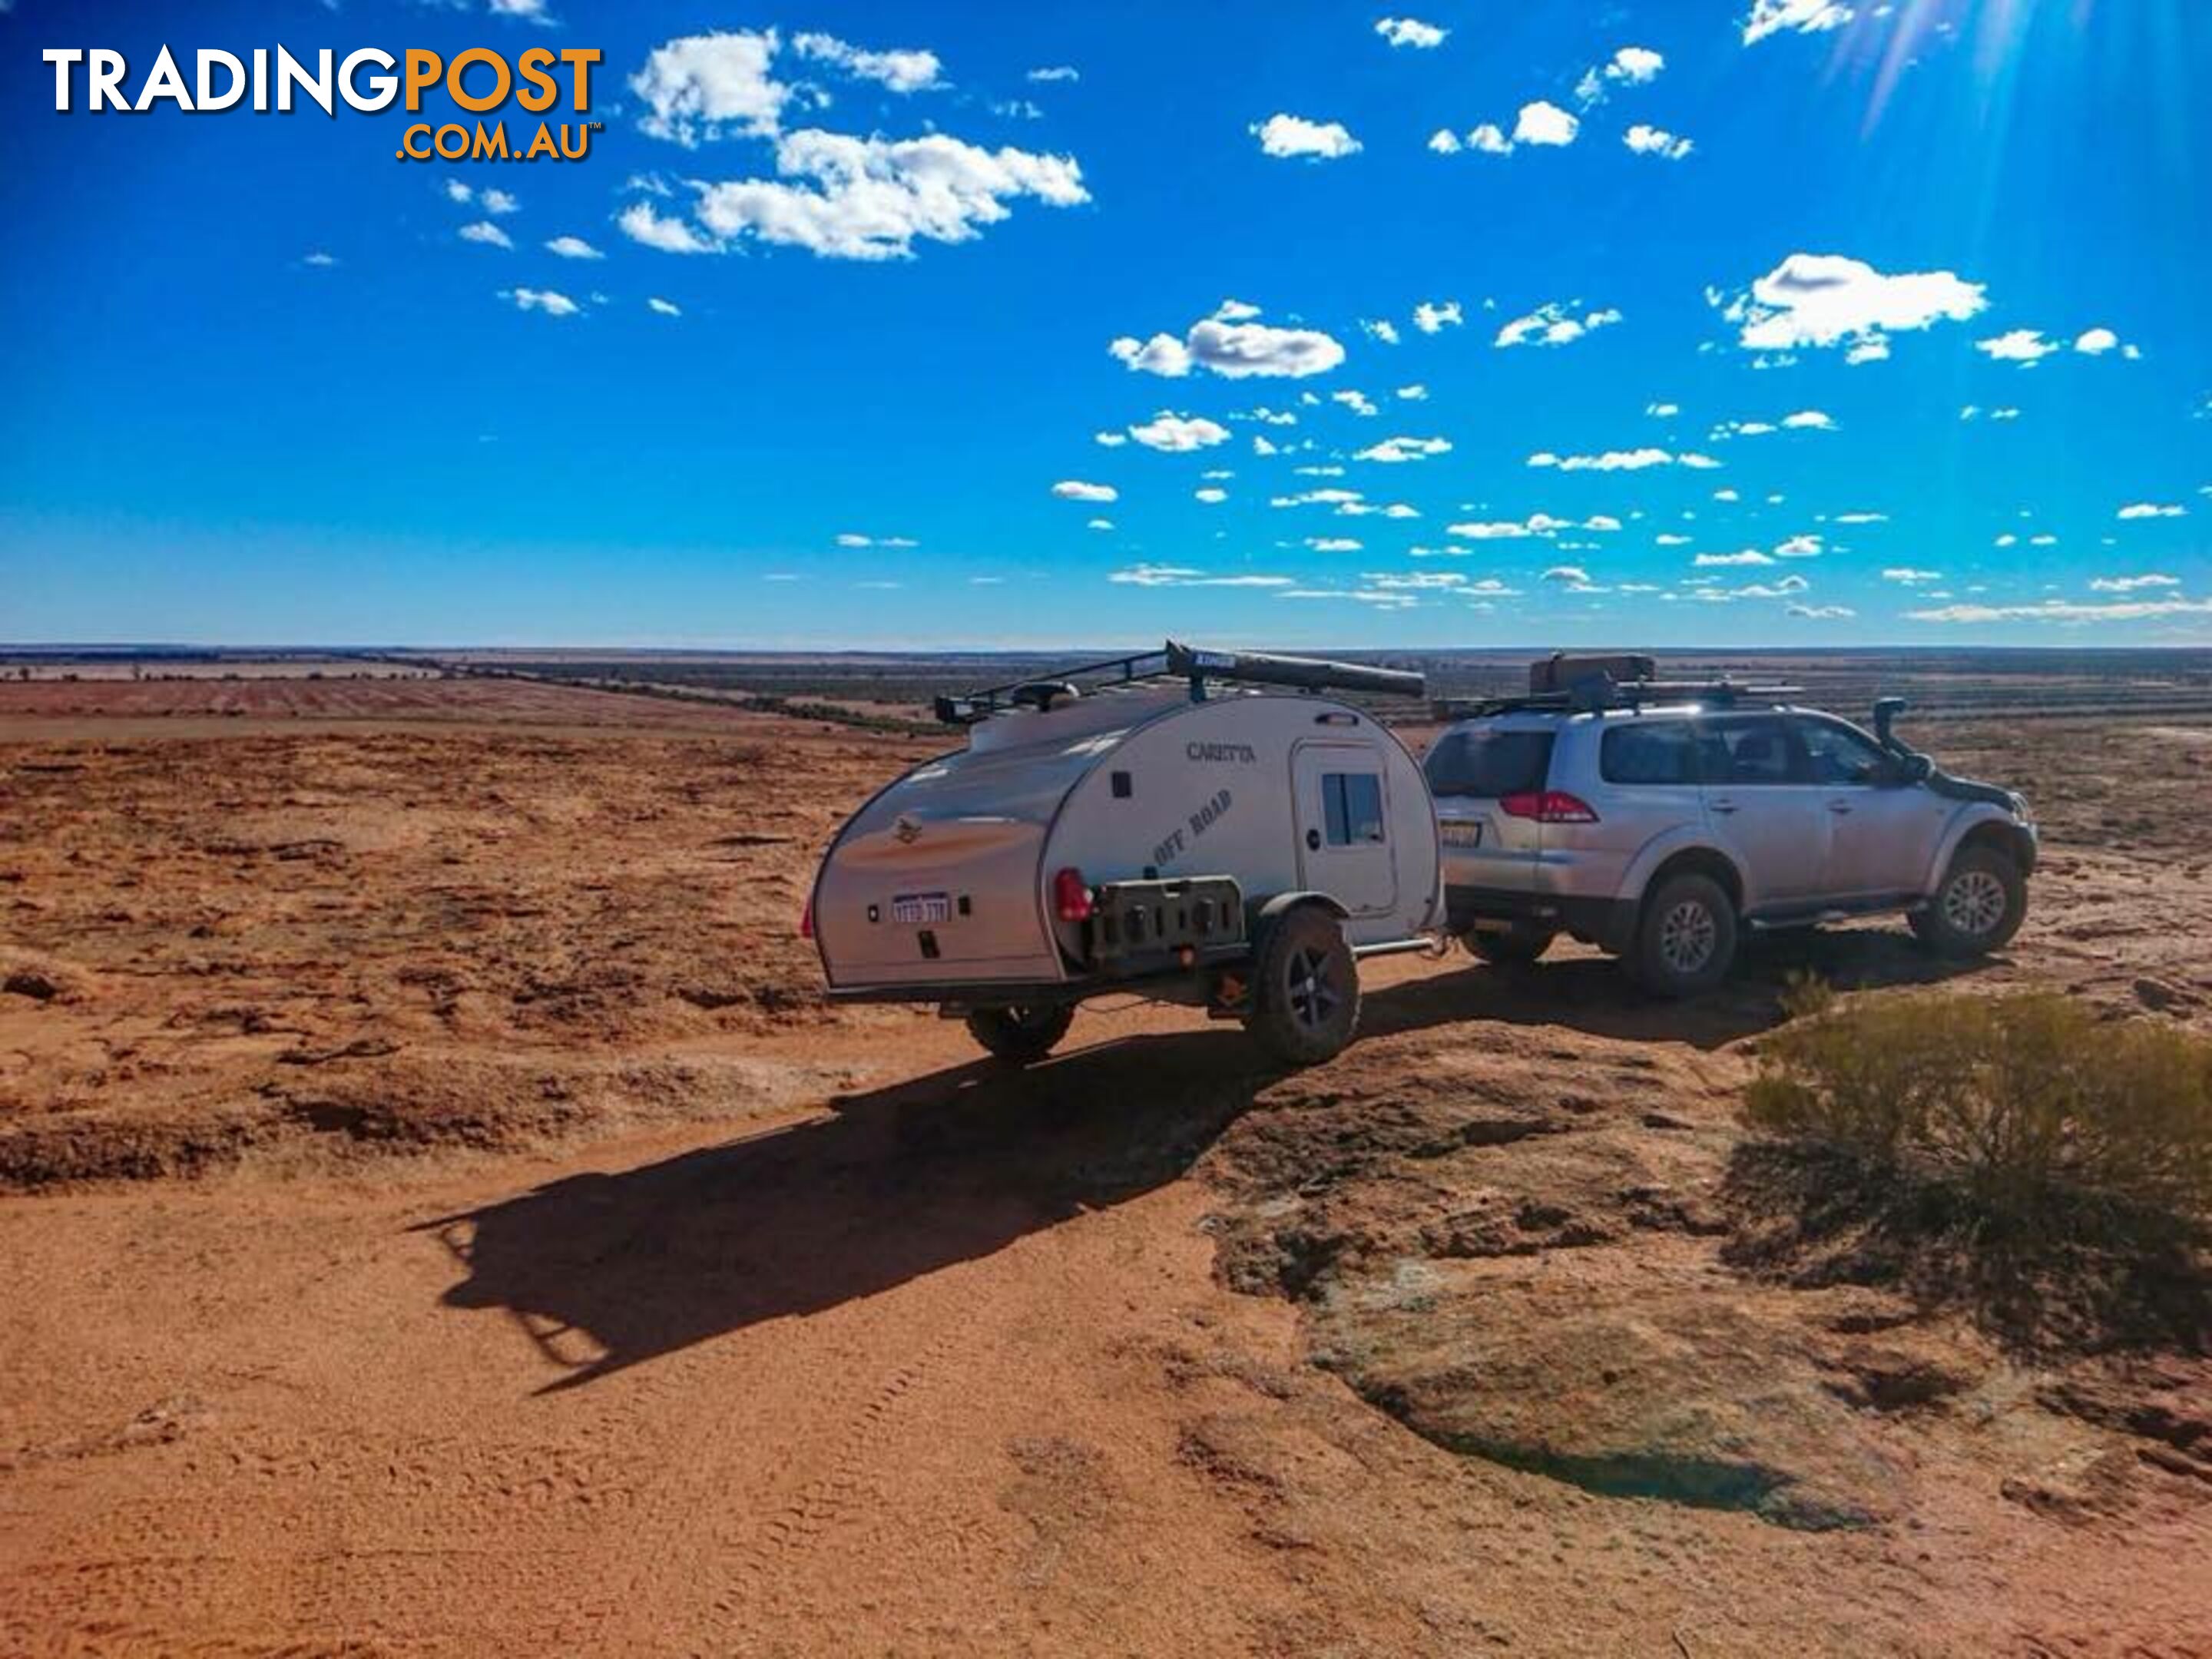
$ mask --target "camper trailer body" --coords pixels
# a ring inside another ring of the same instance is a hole
[[[1252,688],[1189,678],[1135,678],[1076,696],[1065,683],[1037,686],[1030,702],[988,709],[969,725],[967,746],[915,768],[871,799],[832,842],[813,888],[811,920],[833,998],[936,1002],[955,1013],[1065,1006],[1106,992],[1134,991],[1246,1013],[1254,961],[1269,929],[1294,908],[1323,915],[1353,957],[1426,945],[1443,915],[1436,816],[1420,767],[1370,712],[1314,691]]]

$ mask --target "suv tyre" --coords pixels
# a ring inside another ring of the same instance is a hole
[[[1976,957],[2002,948],[2014,936],[2025,918],[2027,900],[2025,882],[2014,860],[1990,848],[1969,848],[1956,855],[1925,906],[1909,914],[1909,923],[1921,941],[1939,954],[1954,958]]]
[[[1646,896],[1629,960],[1637,981],[1650,994],[1668,998],[1686,998],[1713,989],[1727,975],[1735,957],[1738,932],[1735,908],[1721,886],[1708,876],[1686,872],[1666,878]]]
[[[1472,929],[1462,936],[1462,941],[1472,954],[1493,965],[1516,966],[1532,964],[1543,955],[1558,936],[1554,931],[1517,925],[1506,933]]]

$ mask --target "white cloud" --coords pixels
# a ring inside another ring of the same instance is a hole
[[[1563,471],[1638,471],[1656,466],[1680,465],[1697,468],[1708,468],[1720,465],[1711,458],[1693,453],[1674,453],[1650,446],[1626,451],[1610,451],[1595,454],[1570,454],[1563,456],[1548,452],[1539,452],[1528,457],[1527,465],[1532,467],[1555,468]]]
[[[1924,586],[1944,580],[1940,571],[1907,567],[1893,567],[1882,570],[1880,574],[1884,580],[1908,586]]]
[[[1079,72],[1072,66],[1056,65],[1032,69],[1027,72],[1026,78],[1029,82],[1036,83],[1073,82],[1080,81]]]
[[[1581,123],[1574,115],[1548,102],[1540,100],[1526,104],[1520,109],[1512,137],[1514,143],[1543,146],[1563,146],[1573,143]]]
[[[1449,453],[1452,447],[1449,441],[1441,437],[1424,438],[1399,436],[1391,438],[1356,453],[1354,459],[1385,464],[1400,464],[1420,460]]]
[[[1146,563],[1109,574],[1109,582],[1151,587],[1231,587],[1277,588],[1291,586],[1292,583],[1289,577],[1272,575],[1215,575],[1193,568]]]
[[[1832,522],[1841,525],[1864,525],[1887,522],[1888,515],[1879,512],[1863,511],[1852,511],[1836,514]]]
[[[1396,388],[1393,396],[1401,400],[1412,401],[1426,401],[1430,394],[1427,387],[1421,384],[1413,384]]]
[[[1343,125],[1335,121],[1319,123],[1280,112],[1262,123],[1254,124],[1247,130],[1260,140],[1262,150],[1267,155],[1281,159],[1306,158],[1319,160],[1339,159],[1357,153],[1363,147]]]
[[[511,250],[514,245],[511,239],[501,228],[488,221],[480,221],[462,226],[457,234],[462,240]]]
[[[1103,518],[1093,518],[1086,522],[1086,529],[1095,532],[1111,532],[1115,527],[1113,521]]]
[[[1819,534],[1805,533],[1791,537],[1778,544],[1773,550],[1776,557],[1785,559],[1819,557],[1823,550],[1823,539]]]
[[[2094,578],[2088,585],[2093,591],[2124,593],[2144,589],[2170,588],[2180,586],[2179,580],[2172,575],[2162,574],[2146,574],[2138,575]]]
[[[672,317],[681,317],[681,309],[672,302],[658,296],[650,296],[647,301],[647,307],[657,314]]]
[[[1771,566],[1776,561],[1770,556],[1753,548],[1734,553],[1698,553],[1694,556],[1693,565],[1698,568],[1757,567]]]
[[[1984,284],[1965,281],[1950,271],[1886,274],[1862,261],[1840,255],[1793,252],[1771,271],[1753,282],[1748,290],[1731,297],[1709,292],[1708,297],[1740,331],[1739,343],[1746,349],[1762,352],[1884,343],[1892,331],[1923,329],[1940,320],[1965,320],[1986,308]]]
[[[629,84],[649,111],[640,124],[646,134],[690,147],[723,137],[726,132],[763,137],[775,134],[792,89],[775,79],[769,70],[780,43],[775,30],[717,32],[672,40],[656,48]]]
[[[641,201],[631,204],[617,217],[617,225],[630,240],[668,253],[714,253],[720,251],[718,244],[706,237],[684,220],[659,215],[648,203]]]
[[[1376,23],[1374,30],[1394,47],[1408,47],[1422,50],[1434,49],[1442,44],[1449,32],[1444,28],[1412,18],[1384,17]]]
[[[2088,604],[2053,599],[2023,605],[1997,605],[1964,604],[1905,613],[1909,620],[1942,623],[1981,623],[2011,621],[2047,621],[2068,623],[2090,623],[2157,619],[2173,616],[2212,614],[2212,599],[2197,600],[2175,598]]]
[[[1854,617],[1856,613],[1851,608],[1838,605],[1815,605],[1793,602],[1784,607],[1784,614],[1794,618],[1812,619],[1842,619]]]
[[[2078,354],[2100,356],[2118,347],[2120,343],[2116,334],[2109,328],[2099,326],[2085,331],[2075,338],[2073,348]]]
[[[485,188],[478,193],[477,203],[485,211],[495,215],[509,215],[519,211],[520,205],[518,199],[507,191],[495,188]]]
[[[1461,304],[1455,301],[1423,301],[1416,307],[1413,318],[1414,326],[1425,334],[1434,335],[1444,328],[1461,326],[1463,320]]]
[[[320,269],[333,268],[340,263],[336,257],[322,250],[314,250],[303,257],[302,263],[307,266]]]
[[[1494,338],[1494,345],[1502,349],[1518,345],[1557,346],[1574,342],[1591,331],[1621,321],[1621,313],[1611,308],[1589,311],[1577,318],[1571,308],[1577,302],[1547,302],[1530,313],[1504,324]]]
[[[2045,339],[2039,331],[2021,328],[1977,342],[1976,348],[1994,360],[2018,362],[2024,367],[2032,366],[2045,357],[2063,349],[2057,343]]]
[[[1665,61],[1662,54],[1650,48],[1632,46],[1618,49],[1602,71],[1605,79],[1618,84],[1632,86],[1647,84],[1655,79],[1663,69]]]
[[[1361,319],[1359,325],[1364,334],[1386,344],[1394,345],[1400,343],[1401,335],[1395,324],[1388,319]]]
[[[544,243],[545,249],[561,258],[574,259],[597,260],[605,258],[602,252],[580,238],[564,234]]]
[[[1572,523],[1540,513],[1533,514],[1526,520],[1470,521],[1447,526],[1447,533],[1455,538],[1470,540],[1545,538],[1554,537],[1561,530],[1572,528]]]
[[[1270,506],[1276,508],[1287,508],[1307,505],[1328,505],[1340,507],[1359,504],[1364,499],[1364,492],[1343,488],[1323,488],[1271,498]]]
[[[1635,124],[1624,133],[1624,144],[1634,153],[1655,155],[1663,160],[1678,161],[1691,154],[1695,146],[1692,140],[1647,124]]]
[[[458,179],[449,178],[443,181],[442,189],[448,200],[453,203],[465,204],[473,199],[473,191],[471,185]]]
[[[1194,491],[1194,499],[1202,503],[1212,505],[1225,501],[1228,497],[1228,491],[1217,486],[1206,486]]]
[[[1103,430],[1094,433],[1094,441],[1103,447],[1116,447],[1126,446],[1129,440],[1126,433]]]
[[[1484,123],[1473,129],[1468,135],[1467,143],[1469,149],[1484,154],[1498,155],[1509,154],[1512,147],[1500,126],[1493,123]]]
[[[1747,46],[1783,31],[1816,33],[1838,28],[1850,21],[1854,15],[1851,7],[1834,0],[1753,0],[1752,9],[1743,25],[1742,43]]]
[[[1680,413],[1679,405],[1670,402],[1655,402],[1647,404],[1644,411],[1648,416],[1658,418],[1670,418]]]
[[[2129,520],[2157,518],[2176,518],[2186,515],[2186,508],[2179,504],[2162,504],[2146,502],[2138,502],[2122,506],[2115,515],[2121,520]]]
[[[1457,136],[1448,129],[1437,129],[1429,138],[1426,147],[1434,154],[1450,155],[1458,153],[1462,147]]]
[[[1540,580],[1546,582],[1568,585],[1577,587],[1588,587],[1590,584],[1589,575],[1583,567],[1571,565],[1560,565],[1549,568],[1541,573]]]
[[[1316,330],[1282,328],[1243,319],[1255,311],[1232,302],[1193,325],[1181,341],[1163,332],[1145,342],[1126,336],[1110,343],[1109,352],[1131,370],[1174,377],[1188,374],[1194,366],[1228,378],[1301,377],[1332,371],[1344,361],[1345,347],[1330,335]]]
[[[1367,417],[1376,416],[1379,412],[1378,408],[1361,391],[1346,388],[1329,393],[1331,400],[1351,410],[1356,415]]]
[[[1118,501],[1119,492],[1114,486],[1076,480],[1063,480],[1053,484],[1051,493],[1059,499],[1087,502],[1105,503]]]
[[[577,314],[581,308],[568,296],[555,291],[517,288],[511,290],[501,290],[498,297],[511,301],[520,310],[541,312],[550,316],[566,317]]]
[[[1128,435],[1148,448],[1164,453],[1188,453],[1223,443],[1231,434],[1226,428],[1205,417],[1188,417],[1162,410],[1149,422],[1128,428]]]
[[[856,77],[876,82],[894,93],[909,94],[940,86],[941,63],[933,52],[921,49],[862,50],[827,33],[803,33],[793,36],[790,45],[794,54],[814,61],[830,64]]]
[[[514,16],[544,23],[549,23],[552,21],[546,9],[546,0],[488,0],[488,10],[491,15]]]
[[[1315,552],[1333,553],[1362,550],[1363,544],[1355,538],[1308,538],[1304,544]]]
[[[916,238],[955,244],[975,239],[981,228],[1010,217],[1009,201],[1028,197],[1060,208],[1088,202],[1079,165],[1072,157],[1036,154],[1006,146],[992,151],[937,132],[910,139],[863,138],[811,129],[787,134],[775,142],[778,179],[736,180],[700,185],[695,215],[718,248],[746,240],[805,248],[822,257],[869,260],[910,258]],[[631,215],[651,211],[637,203],[623,217],[628,230]]]

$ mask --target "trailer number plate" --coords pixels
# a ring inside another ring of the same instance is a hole
[[[1440,826],[1443,842],[1446,845],[1471,848],[1480,847],[1482,842],[1484,824],[1480,822],[1461,822],[1445,821]]]
[[[950,895],[941,892],[933,893],[896,895],[890,902],[893,922],[903,924],[926,924],[943,922],[950,920],[951,912]]]

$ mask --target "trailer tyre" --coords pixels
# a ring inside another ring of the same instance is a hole
[[[1068,1031],[1075,1012],[1072,1004],[977,1009],[967,1015],[967,1029],[978,1043],[994,1057],[1013,1064],[1026,1065],[1042,1060]]]
[[[1259,945],[1247,1026],[1256,1040],[1276,1058],[1291,1065],[1311,1065],[1331,1059],[1352,1040],[1359,1018],[1360,993],[1356,958],[1335,918],[1317,905],[1306,904],[1287,911],[1268,927]]]
[[[2002,948],[2014,936],[2026,916],[2027,887],[2017,864],[2003,854],[1989,848],[1970,848],[1958,854],[1926,906],[1908,915],[1909,924],[1923,943],[1942,957],[1971,959]]]

